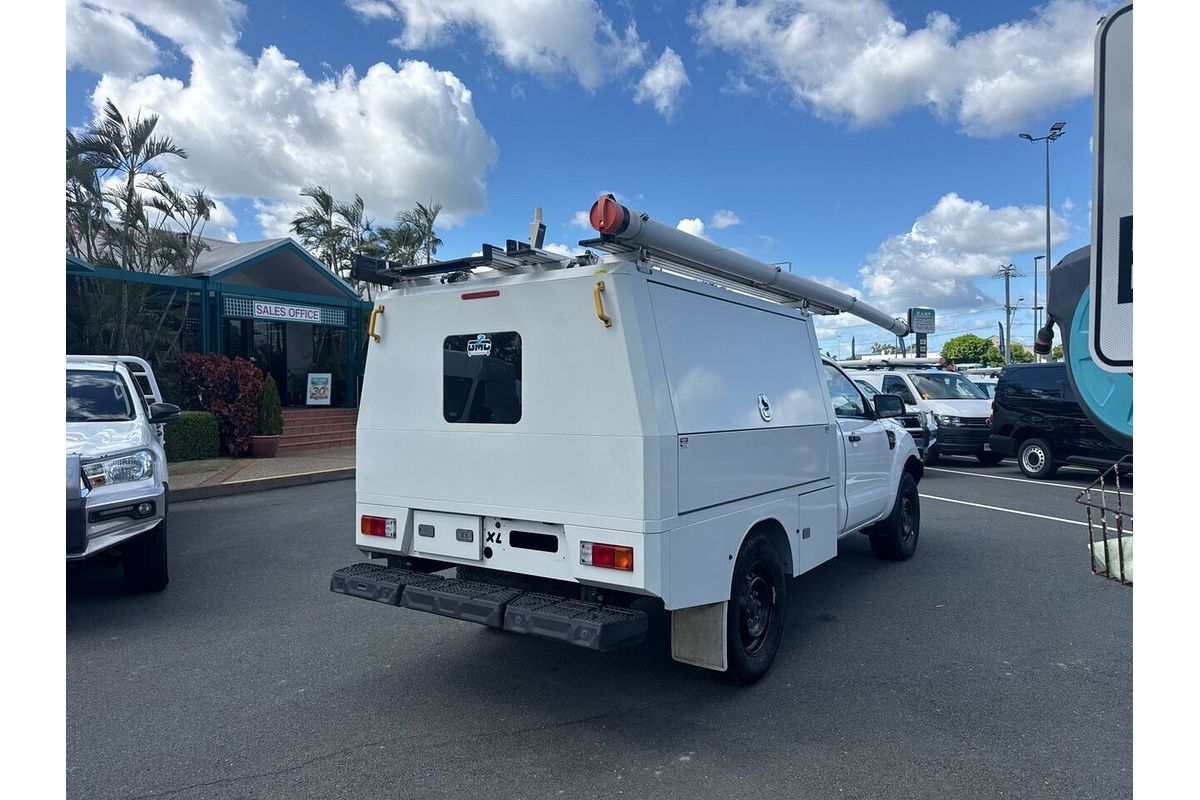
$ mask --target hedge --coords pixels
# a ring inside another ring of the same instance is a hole
[[[215,458],[219,455],[220,443],[217,419],[213,413],[202,411],[183,411],[180,418],[165,424],[165,449],[168,462],[173,462]]]

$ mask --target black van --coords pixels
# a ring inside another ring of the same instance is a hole
[[[1130,452],[1106,438],[1087,417],[1076,398],[1067,375],[1066,363],[1009,365],[1002,370],[995,394],[989,444],[995,452],[1015,456],[1023,473],[1030,478],[1051,478],[1062,464],[1071,464],[1106,469]]]

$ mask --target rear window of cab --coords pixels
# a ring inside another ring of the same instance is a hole
[[[522,344],[520,334],[512,331],[453,335],[445,338],[443,352],[443,416],[447,423],[516,424],[521,418],[521,390]]]

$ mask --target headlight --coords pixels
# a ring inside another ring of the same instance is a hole
[[[958,427],[963,425],[962,419],[960,417],[945,415],[935,415],[935,419],[940,426],[951,427]]]
[[[150,477],[153,472],[154,457],[150,451],[139,451],[127,455],[83,464],[82,471],[91,488],[119,483],[141,480]]]

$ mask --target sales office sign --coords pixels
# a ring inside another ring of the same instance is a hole
[[[314,323],[321,323],[321,312],[319,308],[278,304],[255,301],[254,306],[254,317],[259,318],[267,318]]]

